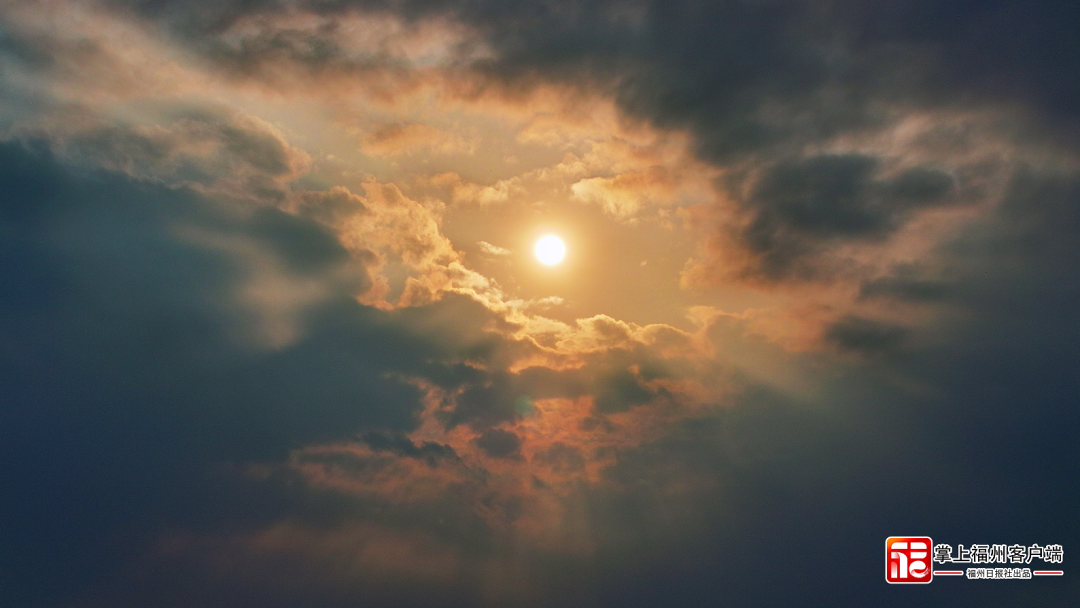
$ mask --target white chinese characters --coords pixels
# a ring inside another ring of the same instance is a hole
[[[961,544],[957,546],[957,555],[953,557],[953,550],[951,545],[941,543],[934,546],[933,553],[933,562],[943,564],[947,563],[998,564],[1030,564],[1033,559],[1038,559],[1046,563],[1063,563],[1063,547],[1058,544],[1054,544],[1043,546],[1036,544],[1025,546],[1016,544],[1008,546],[1001,544],[990,545],[982,544],[973,544],[968,548]]]

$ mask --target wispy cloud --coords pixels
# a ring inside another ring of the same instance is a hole
[[[479,241],[478,244],[483,252],[490,255],[499,256],[507,256],[512,254],[511,250],[493,245],[485,241]]]

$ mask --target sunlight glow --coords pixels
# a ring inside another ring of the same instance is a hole
[[[546,265],[553,265],[559,263],[564,257],[566,249],[564,243],[557,237],[552,235],[548,235],[541,238],[537,243],[535,247],[535,252],[536,256],[540,262]]]

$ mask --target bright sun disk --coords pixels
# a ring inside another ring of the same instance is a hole
[[[548,265],[553,265],[558,263],[563,259],[566,250],[564,244],[558,237],[551,235],[543,236],[536,244],[535,249],[536,256],[541,263]]]

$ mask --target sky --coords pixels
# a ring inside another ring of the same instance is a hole
[[[1,0],[0,5],[0,605],[4,608],[182,608],[809,606],[1064,606],[1080,597],[1073,554],[1080,545],[1080,50],[1080,6],[1066,1],[516,0]],[[929,585],[887,585],[882,543],[905,534],[950,544],[1063,545],[1063,576],[999,582],[938,577]],[[533,245],[546,234],[562,239],[567,255],[556,265],[539,263]]]

